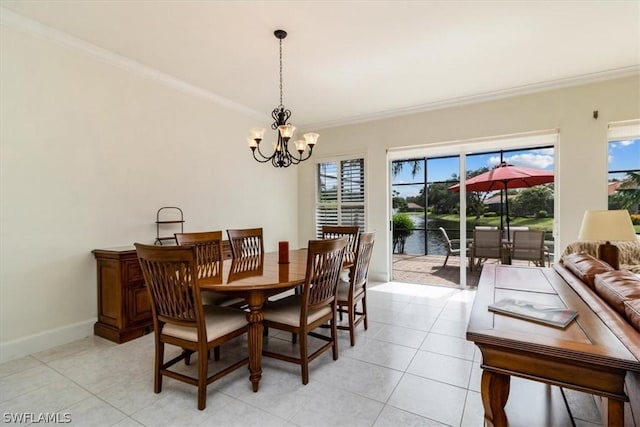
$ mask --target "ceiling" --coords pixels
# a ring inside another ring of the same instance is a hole
[[[251,1],[77,1],[0,1],[0,14],[33,21],[119,55],[212,95],[239,104],[264,117],[278,104],[278,42],[273,35],[274,29],[283,28],[290,34],[283,42],[284,66],[284,103],[293,113],[291,122],[299,126],[318,128],[419,111],[427,109],[625,75],[640,73],[640,1]]]

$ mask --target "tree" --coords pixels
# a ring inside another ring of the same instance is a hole
[[[413,229],[414,225],[412,219],[405,213],[398,213],[393,215],[393,253],[404,253],[404,247],[406,240],[406,238],[413,234]]]
[[[398,175],[403,169],[406,164],[410,165],[411,169],[411,174],[414,178],[422,167],[422,163],[424,163],[424,159],[409,159],[411,160],[394,161],[392,164],[392,172],[393,176]]]
[[[548,186],[542,185],[521,189],[516,196],[510,202],[510,213],[514,216],[530,216],[535,215],[540,211],[549,211],[552,209],[553,201],[553,189]]]
[[[399,192],[397,190],[393,190],[392,207],[400,212],[406,212],[407,208],[407,200],[403,197],[401,197]]]
[[[640,207],[640,172],[627,172],[627,176],[623,183],[618,187],[616,192],[613,195],[609,196],[609,207],[616,209],[626,209],[631,213],[635,213],[639,211]]]
[[[428,186],[428,198],[427,203],[431,210],[435,214],[443,214],[452,213],[454,209],[458,206],[459,194],[449,189],[450,186],[455,184],[455,182],[444,182],[440,183],[434,183]]]

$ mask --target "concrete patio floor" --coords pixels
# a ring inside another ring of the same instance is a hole
[[[393,269],[392,280],[405,283],[459,287],[460,285],[460,258],[456,256],[449,257],[446,267],[443,267],[445,256],[437,255],[425,255],[393,254]],[[481,269],[472,271],[467,270],[467,287],[472,288],[477,287],[481,271]],[[525,261],[513,261],[513,265],[524,266],[533,265]],[[497,263],[500,261],[489,259],[484,264]]]

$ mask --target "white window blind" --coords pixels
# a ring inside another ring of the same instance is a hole
[[[317,192],[316,215],[316,236],[321,238],[321,230],[323,225],[358,225],[363,232],[365,228],[365,191],[364,158],[319,163],[317,167]]]
[[[640,119],[638,120],[631,120],[622,122],[610,123],[608,130],[608,141],[615,141],[636,139],[640,138]]]

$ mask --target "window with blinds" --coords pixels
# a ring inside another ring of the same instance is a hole
[[[321,163],[317,165],[317,192],[316,215],[316,237],[321,238],[321,229],[323,225],[358,225],[363,232],[365,228],[365,192],[364,159],[351,159],[338,161]]]

